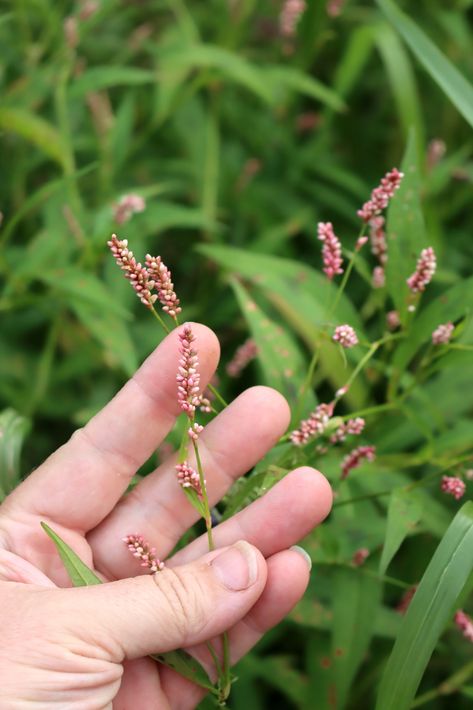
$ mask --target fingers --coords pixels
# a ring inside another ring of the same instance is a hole
[[[299,552],[292,550],[285,550],[267,559],[268,578],[264,591],[249,613],[229,631],[229,638],[231,662],[235,663],[253,647],[265,633],[275,626],[289,613],[302,597],[308,585],[310,568],[307,559]],[[204,694],[201,688],[185,679],[167,667],[162,667],[160,673],[162,690],[167,697],[173,699],[174,707],[184,710],[194,708]],[[204,665],[213,678],[213,667],[206,646],[188,649]]]
[[[305,536],[329,514],[332,503],[332,490],[326,478],[316,470],[308,467],[302,467],[291,472],[262,497],[233,517],[214,528],[213,535],[216,547],[230,545],[237,540],[243,539],[258,547],[264,556],[268,557],[295,544]],[[205,552],[207,544],[206,537],[202,536],[179,552],[168,562],[170,566],[187,563],[197,558]]]
[[[177,481],[175,467],[178,457],[173,457],[148,476],[127,496],[122,500],[106,520],[87,537],[93,551],[95,564],[110,580],[138,574],[139,568],[121,541],[124,535],[139,532],[158,550],[158,557],[164,558],[171,551],[184,532],[198,519],[198,515],[186,498]],[[199,439],[199,446],[211,505],[215,504],[224,494],[236,479],[254,466],[276,442],[287,427],[289,418],[288,405],[282,396],[274,390],[264,387],[254,387],[243,393],[205,428]]]
[[[197,561],[150,575],[90,587],[55,591],[58,618],[68,619],[68,626],[74,635],[105,650],[110,660],[119,663],[125,658],[131,659],[196,644],[217,635],[246,615],[263,591],[266,581],[266,563],[260,552],[248,543],[239,542],[229,548],[209,553]]]
[[[176,378],[179,346],[177,329],[170,334],[148,358],[134,376],[120,391],[109,404],[88,423],[85,428],[77,431],[68,442],[56,452],[19,487],[3,504],[6,513],[13,508],[37,515],[85,532],[97,525],[110,511],[122,495],[136,471],[149,457],[172,427],[178,412]],[[192,324],[199,356],[202,388],[210,380],[219,359],[219,346],[216,336],[205,326]]]

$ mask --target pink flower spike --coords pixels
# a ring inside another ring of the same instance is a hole
[[[417,585],[414,585],[405,592],[398,604],[396,608],[396,611],[401,614],[405,614],[417,590]]]
[[[473,643],[473,620],[462,610],[458,610],[455,615],[454,620],[457,627],[462,633],[464,637]]]
[[[202,491],[199,474],[189,465],[187,461],[185,461],[176,465],[177,477],[178,481],[182,488],[192,488],[201,499],[202,497]]]
[[[120,198],[119,202],[113,206],[114,215],[114,219],[117,224],[122,224],[130,220],[131,216],[135,213],[139,213],[145,211],[146,205],[144,198],[135,194],[126,194]]]
[[[377,289],[385,287],[385,272],[384,267],[380,266],[376,266],[373,270],[372,277],[372,282],[373,288]]]
[[[204,427],[198,423],[194,422],[192,426],[188,429],[188,434],[191,439],[195,441],[197,441],[201,432],[203,431]]]
[[[354,552],[352,559],[352,564],[356,567],[363,565],[371,552],[366,548],[361,548]]]
[[[386,317],[387,325],[390,330],[394,330],[398,328],[400,325],[400,319],[398,311],[394,310],[387,312]]]
[[[226,372],[230,377],[235,378],[239,376],[244,368],[253,360],[257,357],[258,349],[254,340],[250,338],[245,341],[241,346],[239,346],[230,362],[226,365]]]
[[[357,240],[355,247],[355,251],[360,251],[363,246],[368,242],[369,238],[366,236],[360,236]]]
[[[180,355],[178,371],[176,378],[178,385],[178,402],[182,411],[186,412],[188,416],[193,417],[196,407],[201,405],[201,395],[199,394],[200,378],[198,357],[197,352],[193,349],[192,344],[195,340],[195,337],[190,326],[186,324],[179,334],[180,344]]]
[[[442,492],[452,496],[458,500],[463,497],[465,492],[466,488],[465,484],[463,480],[457,477],[442,476],[441,487]]]
[[[334,403],[327,404],[323,403],[318,405],[314,411],[310,415],[308,419],[304,420],[300,423],[299,429],[293,431],[290,436],[291,442],[297,446],[305,445],[310,439],[321,435],[325,430],[333,413]]]
[[[395,192],[399,188],[402,178],[404,177],[403,173],[394,168],[383,177],[379,186],[372,191],[370,200],[366,202],[363,206],[357,213],[363,221],[368,222],[374,217],[380,214],[388,205]]]
[[[283,37],[293,37],[296,33],[297,25],[306,8],[306,2],[303,0],[285,0],[285,1],[280,14],[279,21],[280,32]]]
[[[376,450],[374,446],[360,446],[353,450],[343,459],[341,468],[342,470],[341,478],[344,479],[348,476],[349,472],[362,464],[364,460],[371,462],[375,460],[375,452]]]
[[[454,329],[454,325],[450,322],[440,325],[432,332],[432,343],[435,345],[443,344],[447,344],[450,340]]]
[[[332,340],[339,343],[343,347],[347,349],[351,348],[357,345],[359,341],[356,333],[354,329],[348,324],[344,324],[336,327],[333,335]]]
[[[183,310],[179,307],[180,302],[174,290],[174,285],[171,279],[171,272],[162,261],[161,256],[153,257],[147,253],[145,263],[151,277],[154,281],[157,292],[157,297],[162,306],[162,310],[170,315],[174,319]]]
[[[331,443],[338,443],[344,441],[348,435],[360,435],[363,431],[365,427],[365,420],[360,417],[356,417],[358,418],[350,419],[341,425],[330,438]]]
[[[407,283],[410,290],[414,293],[423,292],[434,276],[436,269],[436,256],[432,247],[427,248],[422,250],[418,260],[415,272],[407,279]]]
[[[146,268],[136,261],[132,251],[128,249],[128,240],[119,240],[116,234],[113,234],[111,238],[107,243],[111,250],[116,262],[123,272],[125,277],[129,280],[138,297],[144,305],[151,309],[159,296],[151,293],[155,284]]]
[[[318,239],[323,242],[322,253],[324,267],[323,270],[331,281],[335,276],[343,273],[342,265],[343,263],[341,245],[340,241],[334,233],[332,222],[324,223],[320,222],[317,227],[318,231]]]
[[[153,574],[163,569],[165,565],[156,556],[156,549],[151,547],[148,542],[146,542],[142,536],[138,534],[132,534],[123,538],[123,540],[134,557],[141,560],[141,567],[148,567]]]
[[[369,220],[370,229],[371,251],[377,258],[381,266],[385,265],[388,259],[387,252],[387,245],[385,231],[384,232],[385,218],[382,216],[376,216]]]

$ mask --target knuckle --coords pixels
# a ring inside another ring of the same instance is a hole
[[[206,622],[205,605],[205,594],[198,575],[194,575],[178,569],[166,568],[154,576],[155,582],[169,611],[165,623],[172,623],[178,636],[185,639],[190,630],[195,633],[204,627]]]

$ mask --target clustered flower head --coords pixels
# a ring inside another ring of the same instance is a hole
[[[195,337],[190,326],[186,324],[179,334],[180,344],[180,355],[178,373],[176,378],[178,385],[178,402],[182,411],[186,412],[189,416],[193,416],[196,408],[201,402],[201,398],[199,394],[200,378],[198,357],[197,352],[193,349],[192,344],[195,340]]]
[[[370,200],[366,202],[363,206],[357,213],[360,218],[367,223],[374,217],[380,214],[388,205],[390,200],[400,185],[401,181],[404,176],[398,169],[394,168],[383,177],[379,186],[372,191]]]
[[[360,435],[363,431],[365,427],[365,422],[364,418],[360,417],[355,417],[357,418],[350,419],[345,423],[341,424],[330,438],[331,443],[336,443],[343,442],[348,435]]]
[[[381,265],[385,265],[388,259],[387,250],[387,245],[385,231],[384,232],[385,219],[383,216],[379,215],[371,218],[369,222],[370,230],[371,251],[376,257]]]
[[[376,450],[374,446],[359,446],[353,450],[343,459],[341,468],[342,470],[342,479],[346,478],[351,470],[355,469],[363,463],[363,461],[373,462],[375,458],[375,452]]]
[[[165,565],[156,556],[156,550],[154,547],[150,547],[149,543],[145,541],[142,535],[136,534],[131,534],[123,538],[123,540],[134,557],[141,560],[141,567],[148,567],[152,573],[154,573],[163,569]]]
[[[280,16],[279,21],[281,35],[285,37],[292,37],[295,35],[297,26],[301,16],[304,12],[306,8],[306,2],[303,0],[285,0]]]
[[[162,306],[162,310],[167,313],[174,319],[182,310],[179,305],[180,301],[175,293],[170,271],[162,261],[160,256],[155,257],[147,254],[145,263],[150,276],[154,281],[157,292],[157,296]]]
[[[418,260],[415,272],[407,279],[407,283],[410,290],[414,293],[423,292],[432,279],[436,270],[436,256],[432,247],[429,247],[422,250]]]
[[[462,632],[463,636],[473,643],[473,620],[462,610],[458,610],[455,615],[455,623],[458,628]]]
[[[146,268],[136,261],[132,251],[128,249],[128,240],[119,240],[116,234],[113,234],[111,238],[107,243],[117,263],[123,271],[125,276],[129,281],[143,304],[151,309],[159,296],[151,293],[155,285]]]
[[[194,422],[190,428],[188,430],[188,436],[195,441],[197,441],[201,432],[203,431],[204,427],[196,422]]]
[[[323,242],[322,254],[324,267],[323,270],[330,280],[336,275],[343,273],[342,265],[343,263],[341,245],[340,241],[334,232],[332,222],[324,223],[320,222],[317,227],[318,233],[318,239]]]
[[[450,341],[454,328],[453,323],[449,322],[440,325],[433,331],[432,336],[432,343],[435,345],[448,343]]]
[[[442,476],[441,487],[442,492],[452,496],[457,500],[463,497],[465,492],[466,488],[465,484],[463,480],[457,477],[449,476]]]
[[[257,357],[258,349],[254,340],[250,338],[243,343],[236,351],[232,359],[228,364],[226,368],[226,372],[230,377],[234,378],[238,377],[244,368],[253,360]]]
[[[352,560],[352,564],[357,567],[363,565],[370,553],[369,549],[365,548],[359,548],[353,555]]]
[[[304,420],[300,423],[299,429],[293,431],[290,436],[291,441],[296,445],[300,446],[307,443],[312,438],[321,435],[325,430],[333,413],[334,403],[327,404],[323,403],[318,405],[310,415],[308,419]]]
[[[344,348],[348,349],[357,345],[359,341],[356,333],[354,329],[348,324],[344,324],[336,327],[333,335],[332,340],[339,343]]]
[[[202,489],[200,479],[198,473],[189,465],[187,461],[185,461],[176,465],[177,477],[178,481],[182,488],[191,488],[196,492],[198,496],[202,498]]]
[[[117,224],[122,224],[128,221],[133,214],[143,212],[146,207],[146,203],[143,197],[139,195],[131,193],[123,196],[120,199],[113,207],[114,219]]]

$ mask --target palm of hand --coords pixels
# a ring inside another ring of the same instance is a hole
[[[36,701],[30,707],[105,708],[127,709],[133,705],[143,710],[154,708],[192,708],[203,693],[192,683],[134,650],[123,660],[123,650],[91,618],[75,619],[70,595],[93,590],[57,590],[70,584],[51,541],[41,532],[40,521],[45,521],[107,582],[139,575],[141,569],[121,541],[125,534],[138,532],[157,546],[160,558],[165,558],[197,516],[175,481],[173,456],[124,497],[130,479],[168,433],[178,412],[175,397],[177,336],[174,332],[165,340],[111,403],[38,469],[0,507],[0,592],[4,601],[0,617],[4,629],[5,681],[18,703],[9,707],[25,707],[14,688],[16,675],[21,689],[23,676],[29,671],[38,688],[24,690],[27,699]],[[214,530],[217,548],[245,539],[259,548],[267,561],[268,575],[264,590],[253,608],[229,631],[232,661],[248,651],[266,630],[278,623],[300,598],[308,582],[308,570],[300,556],[287,550],[327,515],[332,497],[325,479],[311,469],[300,469],[288,475],[264,497]],[[260,387],[245,392],[207,426],[199,441],[211,504],[217,503],[235,478],[245,473],[272,447],[288,426],[287,405],[277,392]],[[218,359],[218,341],[204,326],[195,326],[203,384],[210,379]],[[206,552],[206,539],[199,538],[166,562],[169,569],[196,559]],[[213,667],[204,643],[192,645],[191,651],[206,667]],[[55,588],[46,596],[45,587]]]

